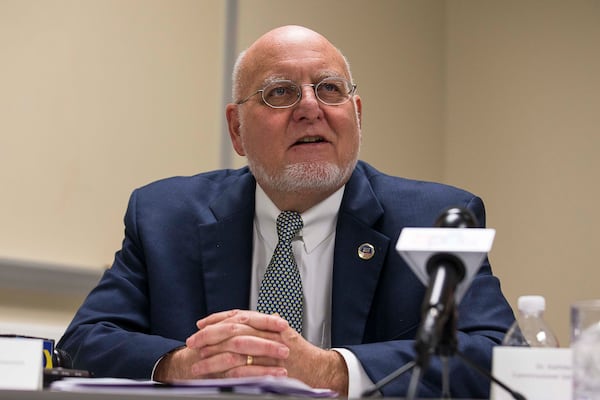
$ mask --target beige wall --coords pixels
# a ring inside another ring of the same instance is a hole
[[[600,98],[599,67],[600,3],[596,1],[387,0],[371,1],[348,0],[320,1],[241,0],[239,6],[238,51],[271,27],[290,23],[307,25],[327,35],[349,57],[364,105],[362,158],[390,173],[462,186],[481,195],[487,204],[489,226],[499,230],[491,257],[494,270],[502,279],[504,292],[514,305],[519,294],[540,293],[548,297],[550,321],[559,333],[563,345],[568,344],[568,303],[580,298],[600,297],[592,246],[598,237],[594,229],[598,222],[596,179]],[[220,85],[226,72],[222,66],[226,3],[222,1],[120,0],[0,0],[0,167],[0,256],[98,268],[110,263],[122,237],[122,217],[130,190],[154,179],[221,167],[219,152],[223,120]],[[65,324],[81,298],[58,299],[50,306],[42,300],[7,295],[0,297],[0,322],[45,320]],[[233,165],[243,165],[243,158],[234,158]]]
[[[575,300],[600,297],[600,271],[597,260],[600,220],[599,198],[600,148],[600,1],[539,1],[468,1],[447,1],[447,76],[444,180],[466,187],[482,195],[487,203],[488,225],[498,230],[491,259],[495,273],[502,278],[504,293],[514,306],[518,296],[524,294],[541,294],[547,296],[549,321],[559,333],[561,345],[569,345],[569,304]]]
[[[220,93],[221,57],[223,6],[220,1],[108,0],[73,1],[69,0],[0,0],[0,180],[3,189],[0,201],[0,256],[31,259],[92,267],[100,267],[111,263],[114,250],[121,244],[123,208],[132,189],[155,179],[176,174],[187,174],[217,166]]]

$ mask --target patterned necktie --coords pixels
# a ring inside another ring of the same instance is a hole
[[[257,311],[269,314],[278,313],[281,317],[287,320],[291,327],[300,333],[302,332],[303,301],[303,293],[300,273],[293,254],[291,241],[303,227],[303,222],[299,213],[292,211],[283,211],[277,218],[277,223],[278,242],[264,276],[259,290]]]

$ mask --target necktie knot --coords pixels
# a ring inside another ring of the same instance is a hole
[[[276,222],[277,228],[278,239],[286,243],[290,243],[293,239],[303,227],[303,222],[300,214],[294,211],[284,211],[279,214]]]

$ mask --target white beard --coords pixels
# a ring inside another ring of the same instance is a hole
[[[274,176],[267,173],[263,167],[252,160],[248,159],[249,167],[257,180],[263,185],[280,192],[323,191],[336,190],[344,184],[349,178],[356,164],[356,159],[343,168],[331,163],[309,162],[288,165],[281,173]]]

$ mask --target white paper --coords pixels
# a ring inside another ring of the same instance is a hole
[[[173,394],[178,393],[204,395],[216,394],[223,392],[230,392],[248,394],[280,394],[293,396],[314,397],[336,397],[337,393],[328,389],[313,388],[296,379],[281,377],[264,376],[257,377],[213,379],[193,380],[184,380],[173,382],[167,385],[151,381],[143,381],[126,379],[104,378],[69,378],[51,383],[51,389],[57,391],[114,393],[115,394],[126,393],[137,394],[162,392]]]
[[[43,348],[43,341],[39,339],[1,337],[0,340],[0,389],[17,390],[41,390],[43,381],[43,368],[42,364]]]
[[[572,362],[571,349],[565,348],[542,348],[495,346],[493,352],[492,374],[498,379],[512,389],[522,394],[529,400],[546,400],[551,399],[572,400]],[[491,384],[491,400],[513,400],[512,396],[497,384]]]

